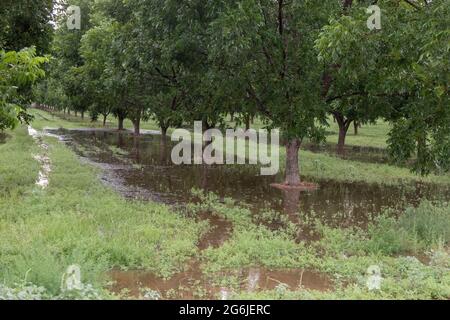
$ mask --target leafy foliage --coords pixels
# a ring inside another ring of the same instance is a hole
[[[18,52],[14,51],[0,51],[0,130],[4,130],[8,128],[13,128],[17,125],[19,121],[29,121],[29,117],[25,111],[24,106],[27,102],[22,90],[30,84],[34,83],[37,79],[44,76],[44,71],[41,67],[48,59],[44,57],[37,57],[35,48],[29,48]]]
[[[364,7],[354,6],[349,14],[331,20],[329,25],[323,28],[322,32],[316,43],[321,61],[334,67],[331,73],[333,81],[328,92],[328,101],[337,101],[346,105],[363,105],[362,111],[369,120],[381,116],[393,122],[393,128],[388,142],[391,155],[396,162],[405,162],[415,155],[413,169],[424,176],[434,170],[442,172],[448,171],[449,148],[448,144],[450,115],[448,88],[448,75],[449,71],[448,58],[450,48],[448,40],[449,34],[447,23],[449,16],[448,0],[424,2],[417,6],[399,5],[397,1],[385,1],[377,2],[382,9],[383,28],[379,31],[369,31],[366,27],[367,15],[364,14]]]

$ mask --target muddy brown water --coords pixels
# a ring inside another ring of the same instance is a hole
[[[194,264],[192,268],[185,272],[176,275],[168,280],[164,280],[151,273],[136,271],[114,271],[110,273],[115,282],[111,289],[116,292],[121,292],[127,289],[129,296],[145,298],[145,289],[149,288],[154,291],[163,299],[228,299],[233,297],[233,293],[241,291],[252,292],[263,290],[300,290],[304,288],[323,291],[327,291],[333,288],[332,282],[324,275],[306,270],[278,270],[274,271],[261,268],[249,268],[240,270],[232,275],[236,278],[234,286],[220,286],[217,282],[218,278],[216,274],[214,280],[206,277],[198,266]]]
[[[343,183],[332,181],[319,181],[320,188],[315,191],[285,191],[270,187],[270,184],[282,181],[281,175],[271,177],[259,175],[259,167],[247,165],[243,166],[234,166],[172,165],[170,158],[173,143],[155,134],[147,134],[137,137],[125,132],[102,130],[82,129],[84,130],[54,130],[49,132],[57,135],[85,160],[101,167],[103,172],[101,179],[126,197],[135,199],[152,200],[173,205],[180,205],[192,201],[191,190],[195,188],[216,193],[221,197],[231,197],[239,204],[248,204],[257,218],[264,216],[263,212],[272,211],[290,221],[300,225],[308,218],[318,218],[324,223],[337,227],[364,226],[387,208],[403,208],[405,204],[417,203],[424,198],[437,198],[450,199],[450,191],[430,185],[412,185],[400,187],[390,187],[360,183]],[[201,298],[201,294],[208,298],[226,298],[232,291],[213,285],[203,274],[195,262],[186,272],[179,274],[168,280],[161,279],[152,274],[138,271],[112,271],[111,276],[116,282],[112,289],[119,291],[127,287],[135,297],[139,296],[139,288],[147,287],[157,291],[165,298]],[[282,282],[293,288],[297,288],[299,279],[304,287],[313,289],[324,290],[330,288],[330,280],[324,276],[313,272],[301,270],[273,271],[262,268],[240,270],[240,290],[250,290],[245,284],[257,279],[251,290],[273,289]],[[232,231],[232,223],[214,216],[204,214],[197,218],[210,220],[211,230],[200,241],[199,248],[218,247],[227,240]],[[311,236],[306,228],[299,235],[299,239],[308,240]],[[277,219],[265,222],[261,217],[262,222],[274,228],[278,225]]]

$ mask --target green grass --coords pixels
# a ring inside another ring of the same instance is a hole
[[[372,183],[384,185],[402,185],[414,183],[424,183],[446,185],[450,185],[450,174],[438,175],[434,174],[424,177],[418,175],[410,171],[410,169],[387,164],[366,163],[343,159],[325,154],[318,154],[307,151],[300,151],[300,160],[301,174],[313,180],[331,180],[347,182],[359,182]],[[280,163],[284,168],[285,158],[285,151],[283,148],[280,153]]]
[[[346,145],[351,146],[362,146],[379,148],[383,148],[383,149],[387,147],[387,142],[388,134],[391,128],[390,124],[382,120],[378,120],[376,124],[371,124],[363,125],[358,131],[358,135],[354,134],[353,126],[351,126],[347,134]],[[330,143],[337,144],[338,140],[339,129],[337,123],[334,123],[330,118],[329,122],[330,126],[327,130],[327,142]]]
[[[0,194],[2,198],[20,196],[34,183],[38,175],[39,165],[37,161],[33,159],[32,154],[37,152],[38,150],[37,146],[32,142],[30,137],[25,134],[25,129],[22,129],[22,133],[18,135],[9,133],[10,137],[6,143],[0,145]]]
[[[0,282],[10,286],[24,280],[43,287],[53,294],[59,294],[62,273],[70,264],[77,264],[81,266],[83,281],[99,286],[105,285],[105,272],[111,268],[134,269],[144,269],[166,277],[183,269],[187,260],[196,255],[197,249],[196,244],[207,226],[182,217],[167,206],[151,203],[125,200],[113,191],[102,185],[97,177],[100,172],[87,165],[82,165],[74,154],[54,138],[45,138],[45,142],[49,145],[49,153],[52,163],[49,188],[42,190],[34,185],[39,167],[31,154],[39,152],[33,140],[28,136],[25,128],[21,127],[13,132],[11,140],[6,144],[0,145],[0,178],[2,191],[0,197]]]

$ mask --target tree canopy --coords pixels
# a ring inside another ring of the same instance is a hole
[[[389,139],[389,151],[394,161],[401,163],[413,160],[414,171],[425,175],[433,171],[448,171],[450,158],[448,82],[449,31],[447,25],[449,14],[449,0],[422,1],[384,0],[375,2],[381,9],[381,29],[370,30],[367,25],[368,7],[373,1],[332,0],[320,1],[252,0],[191,1],[159,0],[153,1],[123,0],[63,1],[61,5],[65,9],[69,4],[81,6],[81,30],[69,30],[65,24],[67,17],[63,10],[55,20],[57,25],[51,47],[54,58],[48,67],[50,75],[37,92],[43,103],[82,113],[89,110],[93,120],[102,114],[104,123],[110,114],[117,116],[121,130],[124,118],[130,118],[138,135],[141,119],[155,118],[164,133],[170,128],[202,120],[204,129],[225,126],[227,114],[236,115],[237,122],[244,122],[255,115],[262,119],[268,128],[280,128],[287,146],[286,184],[294,186],[301,184],[298,162],[299,148],[305,139],[322,141],[331,115],[340,127],[338,152],[342,154],[347,132],[352,121],[361,124],[383,119],[393,124]]]

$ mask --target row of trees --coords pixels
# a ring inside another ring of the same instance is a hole
[[[58,15],[52,50],[53,59],[47,68],[50,76],[35,89],[38,102],[69,112],[89,113],[94,120],[101,117],[104,123],[110,114],[118,119],[118,128],[122,130],[125,117],[133,122],[135,133],[139,134],[141,119],[156,119],[164,135],[168,128],[201,120],[205,129],[224,126],[226,117],[231,114],[241,123],[256,115],[269,127],[281,129],[286,142],[286,184],[293,186],[301,184],[299,169],[299,148],[305,139],[321,140],[330,115],[334,117],[340,128],[338,152],[342,153],[346,134],[352,123],[364,124],[383,117],[394,124],[389,140],[390,151],[398,162],[405,162],[415,155],[414,170],[426,174],[437,168],[447,172],[450,167],[450,114],[448,96],[448,77],[449,31],[446,26],[449,16],[449,0],[419,1],[386,0],[380,1],[326,0],[320,1],[254,0],[154,0],[150,1],[130,0],[74,0],[69,3],[81,7],[81,30],[67,30],[67,13]],[[375,2],[382,8],[382,30],[367,29],[367,7]],[[63,2],[57,7],[63,9],[70,4]]]
[[[32,85],[40,78],[44,77],[43,63],[48,62],[48,57],[43,56],[49,49],[52,38],[52,28],[50,22],[52,18],[52,11],[53,5],[51,0],[3,0],[0,4],[0,131],[13,128],[20,122],[29,122],[32,118],[26,113],[26,108],[32,100]]]

